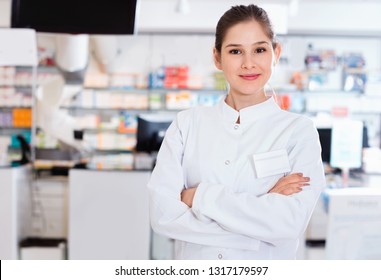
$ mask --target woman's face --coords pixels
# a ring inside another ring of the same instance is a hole
[[[260,24],[254,20],[239,23],[233,26],[228,30],[222,43],[221,52],[214,51],[214,56],[216,67],[224,72],[225,77],[230,85],[230,93],[241,95],[251,95],[264,93],[264,87],[270,78],[274,67],[280,56],[280,48],[279,43],[274,51],[271,41],[264,32]]]

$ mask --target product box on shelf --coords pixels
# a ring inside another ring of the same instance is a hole
[[[24,128],[31,127],[32,123],[32,111],[31,109],[23,108],[16,108],[18,109],[13,109],[12,115],[13,121],[13,126],[16,127],[20,127]]]
[[[181,91],[177,92],[168,92],[166,95],[166,108],[170,110],[177,110],[186,109],[194,106],[198,104],[198,95],[194,94],[189,91]]]
[[[361,53],[345,53],[342,58],[343,70],[343,90],[350,92],[357,92],[364,93],[367,81],[367,74],[365,70],[365,59]]]

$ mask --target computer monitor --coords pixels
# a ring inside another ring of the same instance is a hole
[[[159,151],[167,129],[175,117],[172,115],[159,115],[153,114],[151,115],[139,115],[137,119],[138,123],[137,130],[137,140],[136,151],[141,152],[145,152],[150,153]]]
[[[322,161],[326,163],[330,163],[331,153],[331,142],[332,132],[332,128],[318,128],[319,139],[320,141],[322,151],[321,152]]]
[[[330,165],[333,167],[350,170],[349,169],[353,168],[361,168],[362,164],[363,133],[363,122],[357,120],[345,119],[335,120],[332,127],[331,154]]]
[[[331,148],[332,140],[332,127],[323,127],[321,128],[317,128],[321,145],[322,150],[321,154],[322,158],[322,161],[329,164],[331,163],[331,156],[332,152]],[[362,129],[362,147],[360,148],[364,148],[369,147],[368,130],[366,125],[364,122]]]

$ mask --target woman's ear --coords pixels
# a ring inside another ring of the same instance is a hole
[[[217,69],[222,70],[221,63],[221,55],[217,50],[215,47],[213,50],[213,56],[215,65]]]
[[[277,43],[275,48],[274,51],[274,67],[279,61],[282,49],[280,43]]]

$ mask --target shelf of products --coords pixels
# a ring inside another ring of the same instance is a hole
[[[33,74],[32,67],[24,67],[6,66],[0,68],[0,140],[1,144],[2,164],[8,164],[19,158],[21,153],[21,146],[18,136],[22,136],[30,144],[32,135],[33,95],[32,97],[33,87],[32,82],[34,78]],[[58,70],[39,68],[36,72],[37,85],[43,84],[51,80],[59,74]]]
[[[127,152],[133,150],[136,142],[137,116],[141,114],[151,114],[174,113],[198,105],[213,106],[226,92],[226,82],[222,73],[214,68],[207,68],[206,64],[212,62],[202,58],[198,61],[187,59],[188,48],[192,49],[193,42],[189,42],[189,46],[184,46],[184,61],[178,64],[171,57],[169,47],[163,48],[160,35],[150,35],[148,39],[154,41],[152,49],[148,47],[144,49],[152,52],[152,56],[144,62],[145,66],[139,65],[135,53],[129,50],[130,45],[121,46],[121,60],[115,68],[107,72],[93,71],[90,64],[81,90],[74,97],[61,105],[61,110],[75,119],[77,128],[83,130],[84,138],[97,153],[116,153],[120,151]],[[284,54],[276,70],[281,72],[274,74],[275,78],[281,77],[283,81],[275,81],[272,85],[278,97],[278,102],[283,109],[313,116],[320,112],[331,113],[334,108],[346,107],[351,114],[366,114],[372,117],[379,118],[381,110],[377,105],[380,100],[381,76],[372,67],[371,71],[365,67],[369,66],[368,48],[372,50],[375,42],[365,42],[360,49],[352,52],[342,48],[343,42],[331,42],[327,45],[319,44],[326,39],[306,38],[288,38],[284,41],[296,40],[299,44],[285,42]],[[43,146],[57,148],[61,144],[48,140],[49,136],[41,134]],[[39,68],[40,72],[45,71],[53,75],[60,72],[53,66]],[[291,51],[306,54],[297,56],[300,61],[296,63]],[[366,79],[357,79],[357,74],[366,75]],[[206,39],[203,47],[211,49]],[[354,84],[350,88],[351,78]],[[23,84],[17,82],[18,87]],[[296,44],[299,49],[295,50]],[[20,75],[19,80],[24,76]]]
[[[306,111],[311,112],[330,112],[336,108],[341,108],[346,107],[349,113],[374,114],[381,114],[381,96],[365,96],[361,94],[353,94],[346,92],[327,92],[319,93],[315,92],[306,94]]]
[[[0,165],[9,165],[13,162],[20,159],[21,151],[21,143],[17,136],[22,136],[29,144],[31,140],[32,114],[32,74],[30,69],[29,72],[25,72],[26,67],[22,67],[0,67]]]
[[[85,88],[72,99],[61,106],[61,109],[67,111],[68,114],[75,117],[78,127],[84,131],[84,135],[83,139],[96,151],[133,151],[136,144],[137,120],[137,116],[141,114],[156,114],[169,113],[173,114],[181,110],[198,105],[210,106],[216,104],[221,97],[225,92],[221,90],[213,89],[183,89],[165,88],[145,89]]]

